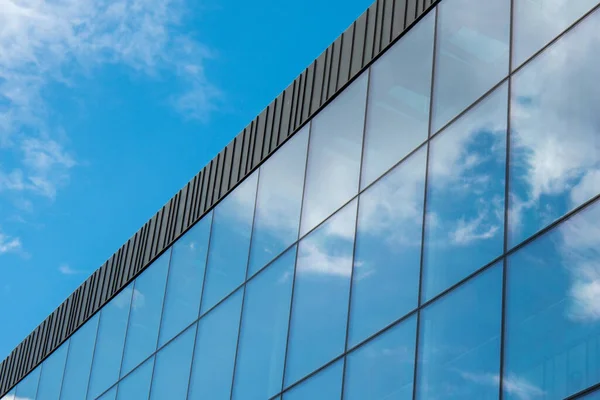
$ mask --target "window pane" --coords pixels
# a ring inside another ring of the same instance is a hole
[[[600,400],[600,391],[597,390],[587,395],[581,396],[583,397],[578,398],[578,400]]]
[[[598,0],[515,0],[515,5],[513,35],[513,67],[515,68],[561,33],[575,21],[598,4]]]
[[[40,374],[41,367],[38,367],[28,374],[18,385],[16,389],[16,400],[22,399],[25,400],[35,400],[39,382]]]
[[[502,263],[498,263],[441,298],[421,311],[417,390],[417,398],[422,399],[442,398],[447,399],[476,399],[485,400],[498,399],[499,388],[502,278]]]
[[[571,31],[529,64],[513,78],[511,115],[510,230],[510,245],[514,246],[571,210],[582,204],[600,192],[600,115],[596,107],[600,102],[600,86],[589,82],[596,82],[598,78],[596,56],[600,51],[600,12],[595,12],[592,16]]]
[[[190,324],[198,318],[202,288],[204,278],[212,216],[212,212],[205,216],[172,246],[172,255],[170,263],[160,335],[159,347],[178,334]]]
[[[361,185],[363,189],[427,139],[429,116],[433,51],[433,38],[435,19],[435,11],[431,12],[380,58],[371,68],[367,113],[364,156]]]
[[[43,363],[37,395],[37,400],[54,400],[59,399],[63,376],[70,340],[64,343],[46,359]]]
[[[428,300],[459,281],[502,254],[504,242],[504,212],[506,153],[507,89],[506,83],[432,140],[430,144],[430,164],[429,168],[423,287],[423,301]]]
[[[78,400],[85,399],[88,386],[88,383],[94,350],[94,346],[98,325],[98,313],[94,317],[87,322],[71,337],[62,387],[60,400]]]
[[[283,395],[283,400],[326,400],[339,399],[341,395],[343,364],[343,359],[342,359],[316,374],[292,389]]]
[[[361,149],[362,145],[368,74],[363,74],[348,87],[331,103],[312,120],[308,161],[301,229],[302,236],[328,217],[347,202],[353,196],[357,194],[360,170]]]
[[[117,388],[116,386],[114,387],[99,398],[98,400],[116,400],[117,394]]]
[[[296,254],[295,246],[284,254],[247,284],[236,367],[233,399],[265,399],[270,398],[281,391],[290,306],[290,301]]]
[[[415,353],[416,329],[416,317],[413,316],[404,321],[368,342],[347,356],[347,363],[344,396],[344,400],[382,400],[386,399],[405,400],[412,400]]]
[[[3,397],[2,398],[1,400],[14,400],[15,392],[15,390],[14,390],[10,392]]]
[[[156,350],[167,274],[170,252],[167,251],[140,275],[135,281],[133,293],[123,362],[121,370],[121,376],[125,375],[148,357]]]
[[[231,388],[240,319],[242,298],[242,292],[241,288],[199,321],[197,338],[192,370],[192,375],[189,400],[201,400],[208,399],[215,400],[230,399]]]
[[[417,307],[419,279],[425,179],[426,149],[423,148],[401,164],[361,195],[359,203],[359,218],[355,253],[349,337],[349,346],[352,347]]]
[[[94,399],[117,381],[119,377],[119,371],[122,359],[128,318],[133,290],[133,285],[132,283],[101,309],[100,319],[90,381],[90,385],[88,393],[89,397]]]
[[[187,397],[188,384],[190,377],[190,371],[193,353],[193,347],[196,334],[196,325],[193,325],[182,334],[176,338],[159,351],[155,357],[155,362],[151,393],[151,399],[185,400]]]
[[[123,379],[119,384],[117,394],[117,400],[147,400],[149,396],[153,366],[154,362],[154,357],[149,359]]]
[[[350,280],[352,265],[353,248],[356,212],[356,199],[304,239],[299,244],[288,349],[285,382],[287,387],[342,353],[345,346]]]
[[[202,302],[202,314],[207,311],[245,281],[254,209],[257,186],[258,173],[255,172],[221,202],[214,210],[214,215],[205,286]]]
[[[505,400],[521,399],[523,390],[532,399],[546,399],[563,398],[578,392],[600,381],[600,304],[598,293],[600,278],[600,237],[599,233],[600,215],[600,202],[594,204],[509,257],[507,278],[505,360]]]
[[[254,274],[298,239],[298,234],[306,160],[309,126],[307,125],[260,167],[260,175],[255,218],[252,239],[252,246],[249,270],[249,276]]]
[[[509,52],[510,0],[444,0],[438,7],[438,23],[434,88],[433,130],[437,131],[491,88],[508,74]]]

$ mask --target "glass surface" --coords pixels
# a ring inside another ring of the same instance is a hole
[[[416,336],[416,316],[411,316],[360,347],[349,354],[346,359],[346,374],[344,394],[344,400],[382,400],[386,399],[405,400],[412,400],[414,371]]]
[[[509,243],[514,246],[576,207],[600,193],[600,114],[596,108],[600,100],[600,86],[594,83],[598,80],[597,56],[600,52],[600,12],[596,12],[526,66],[513,78],[511,116],[511,147]]]
[[[298,239],[298,234],[306,161],[309,130],[310,125],[306,125],[302,130],[295,134],[293,138],[273,154],[260,168],[260,175],[255,216],[252,237],[251,253],[248,276],[252,275],[287,248]]]
[[[498,399],[499,392],[501,314],[502,290],[502,263],[498,263],[436,301],[421,311],[417,384],[417,399],[470,399],[487,400]]]
[[[98,328],[99,314],[97,314],[74,333],[70,340],[70,344],[67,359],[62,386],[60,400],[80,400],[86,398],[94,349],[94,345]]]
[[[288,348],[286,364],[285,388],[344,352],[345,344],[354,237],[357,202],[355,199],[299,243]]]
[[[341,359],[293,388],[288,392],[284,393],[283,400],[326,400],[339,399],[341,394],[343,367],[343,359]]]
[[[437,136],[430,143],[430,162],[428,182],[427,212],[425,236],[423,288],[423,301],[428,300],[493,260],[503,252],[504,238],[504,212],[506,157],[507,85],[504,84]]]
[[[160,334],[159,347],[178,334],[198,318],[207,257],[208,246],[212,216],[212,212],[206,215],[172,246],[172,252],[167,283]]]
[[[2,398],[1,400],[14,400],[15,392],[14,390],[10,392],[3,397]]]
[[[366,187],[427,139],[428,132],[433,52],[433,42],[435,19],[435,10],[424,18],[378,60],[371,67],[367,114],[364,155],[362,169],[361,189]]]
[[[233,372],[240,320],[242,297],[243,292],[241,288],[199,321],[195,352],[192,367],[192,376],[190,384],[189,400],[202,400],[206,399],[217,400],[223,400],[230,399]]]
[[[366,99],[368,75],[365,72],[312,120],[302,216],[301,231],[301,236],[303,236],[341,207],[358,192]]]
[[[417,307],[419,279],[423,214],[426,149],[423,148],[402,163],[361,195],[359,202],[358,225],[355,256],[349,334],[349,347],[353,347],[361,341],[388,325],[413,309]]]
[[[120,367],[122,358],[129,313],[133,291],[133,284],[130,284],[105,306],[101,310],[95,349],[88,392],[88,397],[95,399],[118,380]]]
[[[439,4],[434,86],[433,119],[433,132],[437,131],[491,88],[508,74],[509,56],[510,0],[445,0]]]
[[[258,176],[258,171],[250,176],[221,202],[214,210],[214,214],[205,285],[201,304],[202,314],[207,311],[245,281],[254,210]]]
[[[296,254],[296,247],[293,247],[276,260],[247,284],[246,289],[243,314],[238,351],[233,392],[233,399],[265,399],[270,398],[281,391],[289,317],[291,294]]]
[[[576,393],[600,381],[600,263],[600,202],[594,204],[512,255],[508,258],[507,283],[505,351],[505,400],[519,400],[526,394],[532,399],[547,399],[562,398]]]
[[[527,59],[561,33],[579,18],[598,4],[598,0],[514,0],[515,10],[513,24],[513,68],[517,67]]]
[[[593,392],[578,398],[578,400],[600,400],[600,391],[597,390]]]
[[[116,400],[117,394],[117,387],[115,386],[107,392],[97,399],[100,400]]]
[[[152,357],[134,370],[121,381],[118,386],[117,397],[118,400],[148,400],[149,396],[154,361],[154,357]]]
[[[39,366],[31,372],[22,380],[18,384],[16,390],[16,395],[15,400],[32,400],[36,399],[36,396],[39,382],[41,366]]]
[[[188,385],[190,377],[190,371],[193,353],[194,340],[196,335],[196,325],[193,325],[159,351],[155,357],[155,363],[151,389],[150,400],[160,400],[164,399],[173,400],[185,400],[187,397]]]
[[[39,382],[36,400],[55,400],[59,398],[63,379],[63,375],[69,347],[70,339],[64,343],[47,358],[43,363],[42,369]]]
[[[122,366],[120,375],[123,376],[138,365],[156,350],[158,338],[163,301],[170,254],[170,249],[147,268],[135,281],[133,292]]]

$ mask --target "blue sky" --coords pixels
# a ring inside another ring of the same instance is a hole
[[[134,233],[308,65],[370,4],[372,0],[306,0],[300,3],[270,0],[215,2],[187,2],[183,0],[0,0],[0,175],[0,360],[5,358],[13,348]]]

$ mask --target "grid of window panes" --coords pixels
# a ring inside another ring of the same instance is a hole
[[[240,399],[494,399],[525,400],[566,398],[600,383],[600,200],[600,88],[596,58],[600,51],[600,11],[597,0],[444,0],[330,104],[27,377],[5,399],[33,400]]]

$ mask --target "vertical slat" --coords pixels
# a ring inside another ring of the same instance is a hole
[[[265,134],[264,141],[262,158],[267,157],[271,153],[272,149],[273,140],[274,132],[274,125],[276,108],[275,105],[276,100],[268,106],[267,111],[267,118],[265,122]]]
[[[222,181],[219,195],[222,197],[229,191],[232,172],[233,162],[234,148],[235,142],[233,141],[226,146],[225,152],[224,167]]]
[[[251,146],[251,124],[244,129],[243,134],[243,138],[241,152],[241,166],[240,171],[241,171],[239,179],[241,180],[246,173],[247,173],[247,169],[249,154]]]
[[[211,204],[215,204],[219,200],[220,196],[219,195],[222,184],[224,164],[225,154],[226,149],[219,153],[217,157],[217,161],[215,165],[215,171],[213,187],[212,192],[211,191],[212,197]]]
[[[280,129],[278,137],[278,145],[282,143],[287,137],[290,130],[290,124],[292,113],[292,100],[294,96],[294,91],[295,85],[293,84],[285,88],[283,107],[281,116],[281,120]]]
[[[343,36],[339,36],[336,40],[333,45],[333,49],[330,76],[327,99],[331,98],[337,91],[338,76],[340,71],[340,64],[342,45]]]
[[[321,96],[320,105],[323,105],[328,99],[329,87],[329,83],[331,79],[331,74],[332,56],[335,45],[335,41],[330,47],[326,49],[325,55],[324,72],[324,77],[322,86],[321,91]]]
[[[350,68],[350,76],[352,77],[356,75],[361,69],[363,65],[365,42],[366,31],[367,25],[367,13],[365,12],[358,18],[354,25],[354,36],[352,56],[352,60]]]
[[[321,105],[321,99],[323,91],[323,87],[325,80],[325,68],[327,52],[325,51],[315,60],[314,77],[313,87],[312,92],[312,98],[310,110],[311,114],[317,111]]]
[[[417,4],[418,0],[406,0],[407,2],[406,12],[405,23],[405,27],[408,27],[416,18]]]
[[[380,51],[384,49],[391,42],[392,36],[392,29],[394,14],[394,0],[384,0],[383,15],[383,25],[382,32],[381,47]]]
[[[376,14],[375,29],[374,50],[373,57],[378,54],[381,50],[381,41],[383,29],[383,24],[384,4],[384,0],[377,0],[376,5],[376,10],[377,8]]]
[[[342,88],[348,81],[350,77],[350,68],[352,61],[353,54],[352,53],[353,48],[354,32],[354,23],[342,34],[342,46],[341,50],[339,72],[338,76],[337,89]]]
[[[313,62],[308,68],[306,72],[306,81],[305,90],[302,108],[302,113],[301,120],[299,125],[304,124],[310,118],[311,108],[314,86],[314,78],[316,62]]]
[[[295,80],[296,86],[295,96],[293,106],[293,120],[291,132],[295,131],[300,124],[304,94],[306,86],[306,75],[304,71],[299,77]]]
[[[405,27],[405,18],[406,6],[406,2],[411,0],[394,0],[394,8],[392,28],[392,35],[394,39],[400,35],[404,31]]]
[[[255,145],[253,153],[252,164],[252,169],[259,165],[259,164],[263,158],[263,153],[265,141],[265,134],[268,116],[268,108],[266,108],[259,115],[257,119],[257,125],[256,132]]]
[[[363,66],[367,65],[373,58],[373,55],[375,47],[375,40],[377,9],[377,3],[374,3],[367,11],[367,21],[366,34],[365,47],[363,61]]]

